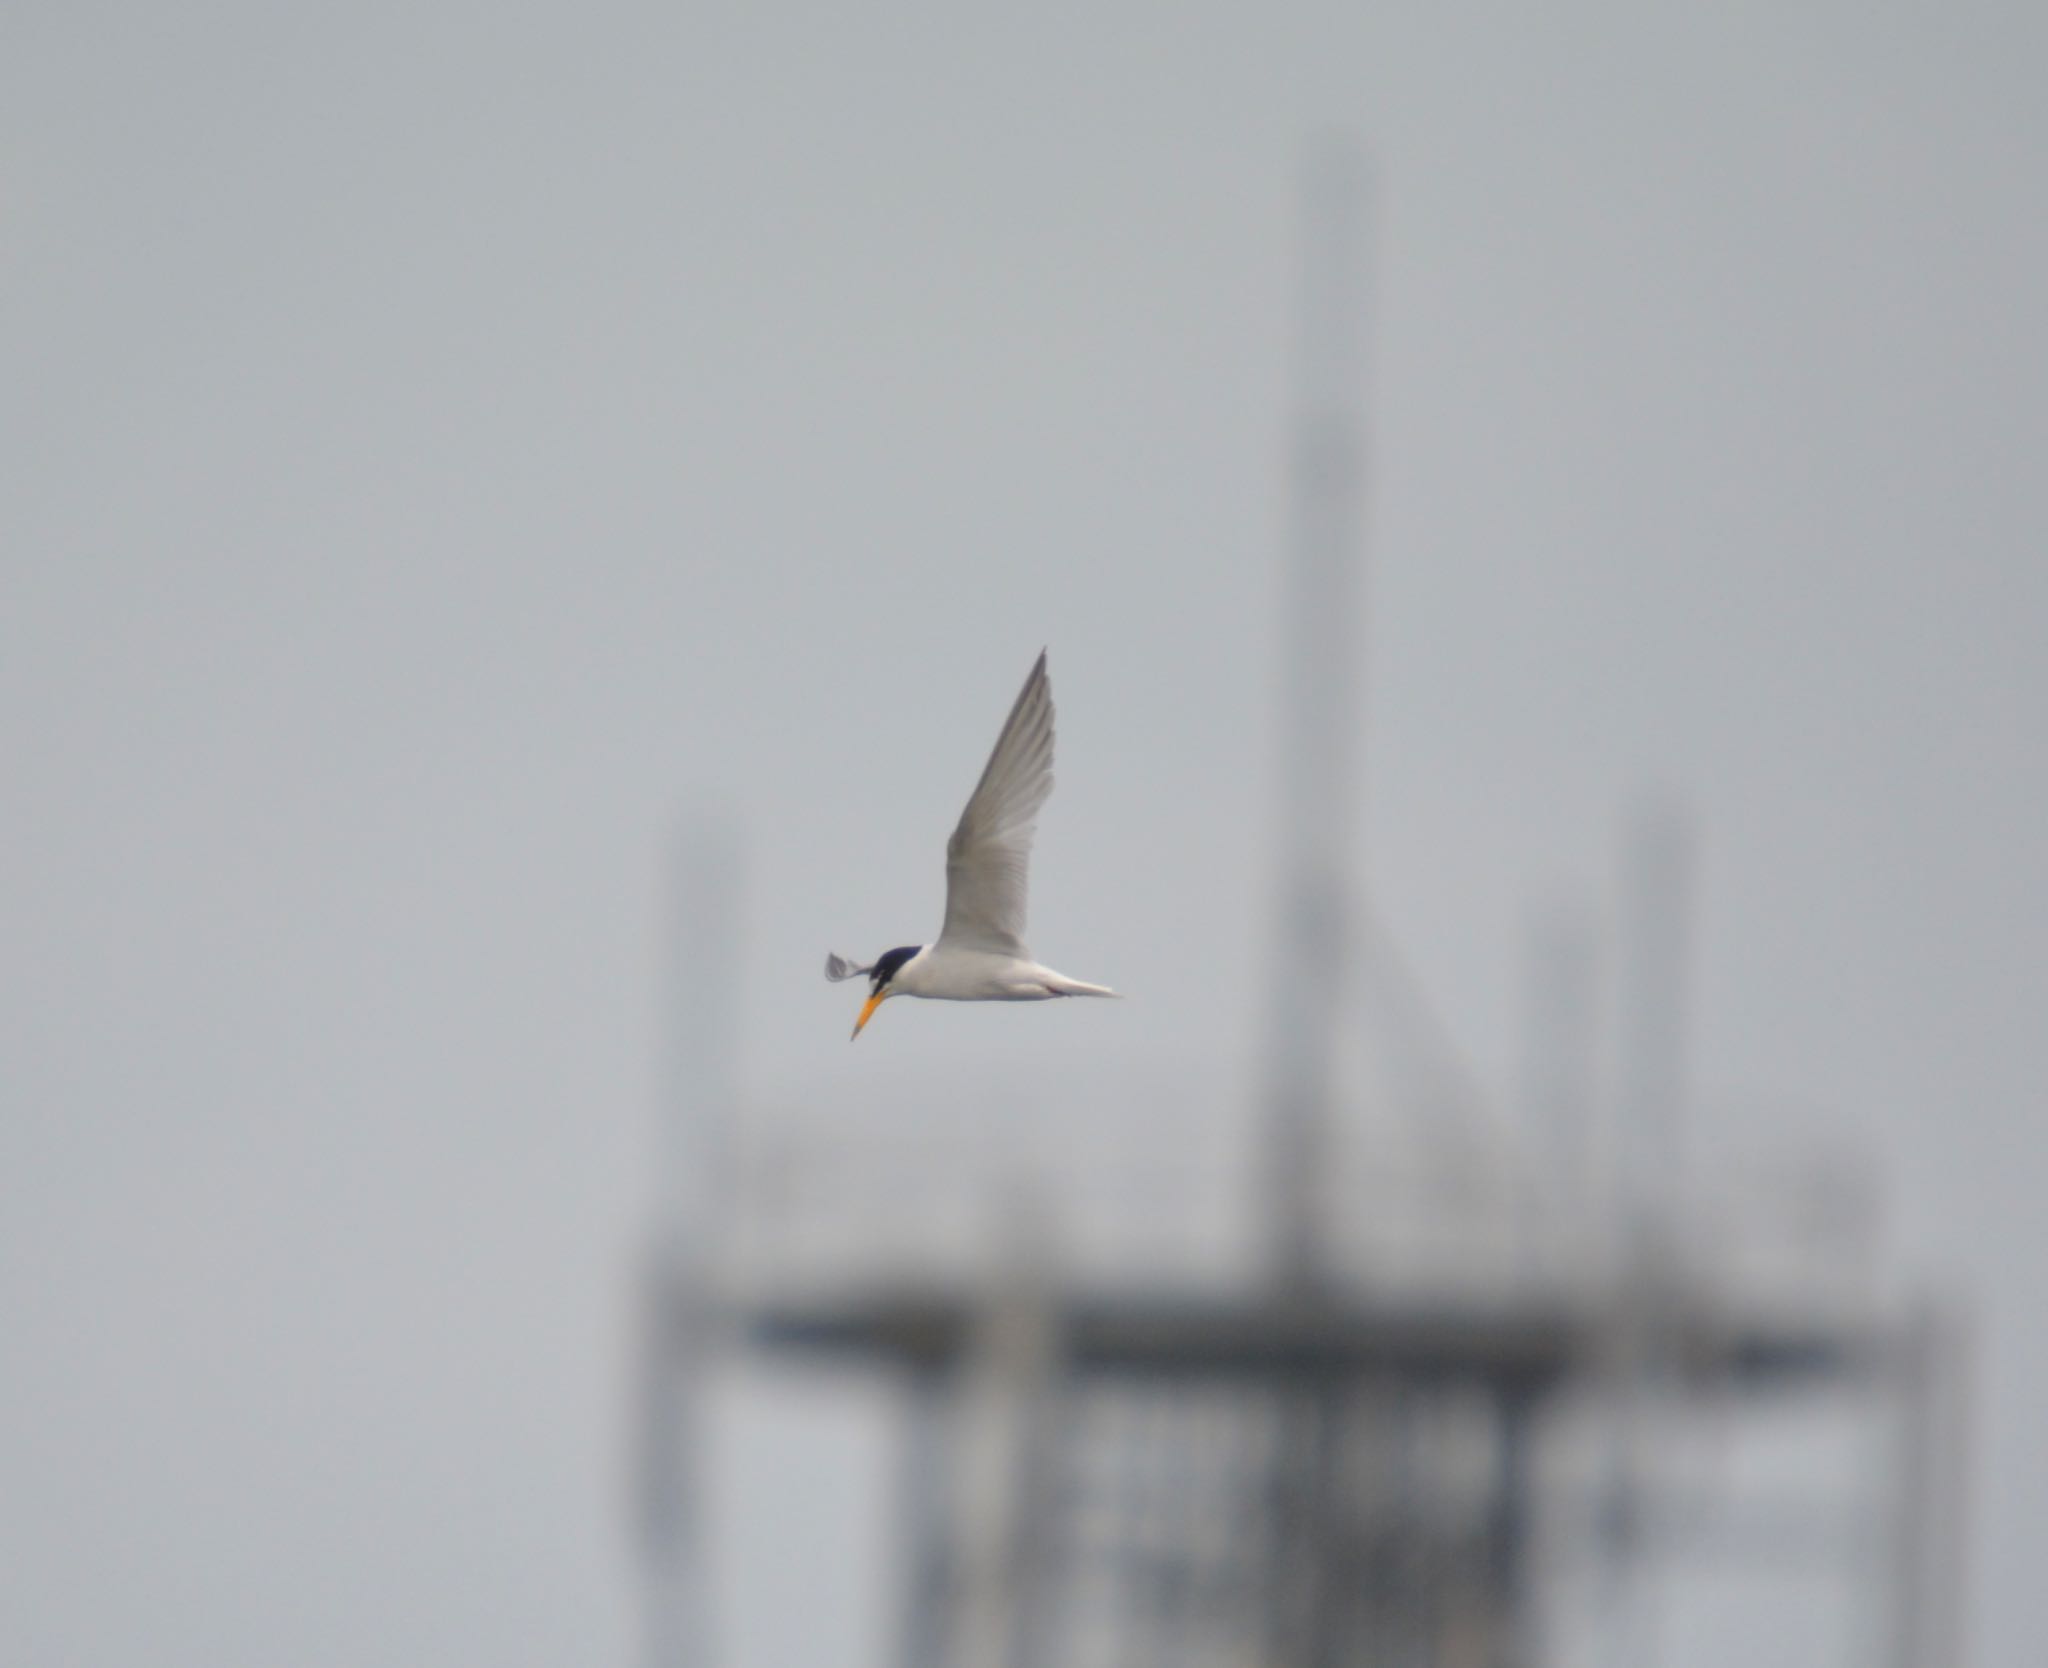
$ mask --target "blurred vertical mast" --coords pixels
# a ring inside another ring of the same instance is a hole
[[[1691,957],[1694,832],[1690,816],[1676,803],[1658,797],[1640,807],[1629,834],[1622,898],[1627,931],[1623,991],[1626,1002],[1619,1073],[1623,1207],[1627,1233],[1669,1236],[1683,1191],[1681,1177],[1686,1152],[1687,1048],[1686,1027]]]
[[[734,1048],[738,1032],[735,978],[742,963],[739,911],[742,880],[738,841],[725,825],[701,820],[678,840],[676,860],[676,911],[669,945],[670,1037],[660,1159],[661,1210],[665,1225],[699,1251],[715,1238],[717,1203],[725,1197],[732,1117],[737,1085]]]
[[[660,1019],[669,1038],[657,1131],[655,1222],[649,1261],[639,1386],[638,1525],[645,1587],[644,1646],[647,1668],[701,1668],[711,1657],[701,1492],[700,1381],[711,1338],[708,1261],[718,1233],[714,1213],[724,1193],[735,1088],[733,974],[739,959],[739,860],[735,843],[723,829],[700,825],[679,842],[675,865],[676,909],[664,941],[666,1010]]]
[[[1538,1166],[1535,1178],[1546,1240],[1555,1245],[1559,1233],[1577,1233],[1595,1194],[1597,1163],[1594,1128],[1599,1034],[1596,993],[1598,958],[1592,926],[1577,908],[1557,908],[1546,913],[1532,929],[1527,974],[1527,1030],[1524,1045],[1524,1135]]]
[[[1622,882],[1623,941],[1614,1218],[1610,1249],[1617,1294],[1607,1362],[1608,1493],[1604,1513],[1613,1614],[1608,1643],[1615,1668],[1645,1668],[1658,1659],[1658,1575],[1663,1512],[1657,1457],[1666,1447],[1682,1374],[1679,1335],[1690,1275],[1686,1262],[1687,1194],[1682,1175],[1687,1094],[1687,1027],[1692,928],[1694,830],[1689,814],[1671,800],[1651,799],[1636,812],[1627,831]]]
[[[1320,1281],[1326,1244],[1322,1179],[1328,1159],[1338,1018],[1354,931],[1349,873],[1355,832],[1357,693],[1353,672],[1362,586],[1366,435],[1361,405],[1368,200],[1367,166],[1354,145],[1325,137],[1306,156],[1303,174],[1295,353],[1296,405],[1290,435],[1291,500],[1283,671],[1282,891],[1267,1069],[1271,1088],[1267,1229],[1275,1274],[1283,1284],[1305,1290]]]

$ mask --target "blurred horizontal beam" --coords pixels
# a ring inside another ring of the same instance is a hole
[[[1299,1301],[1142,1296],[1065,1299],[1058,1318],[1071,1372],[1141,1378],[1286,1380],[1338,1373],[1388,1375],[1419,1382],[1464,1380],[1532,1390],[1590,1373],[1602,1358],[1607,1323],[1600,1312],[1519,1302],[1510,1307],[1355,1302],[1337,1298]],[[954,1367],[968,1346],[977,1303],[972,1293],[909,1286],[835,1298],[764,1300],[733,1313],[739,1329],[761,1347],[881,1358],[925,1370]],[[1764,1320],[1744,1323],[1721,1312],[1694,1326],[1678,1315],[1673,1322],[1680,1382],[1755,1387],[1861,1375],[1883,1366],[1885,1335],[1860,1325],[1802,1325]]]

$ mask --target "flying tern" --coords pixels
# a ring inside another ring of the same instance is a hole
[[[1032,1001],[1071,996],[1114,997],[1115,990],[1067,977],[1034,961],[1023,943],[1030,853],[1036,817],[1053,787],[1054,716],[1044,651],[1040,654],[1016,700],[979,781],[947,843],[947,904],[941,932],[933,944],[892,948],[872,964],[860,965],[833,953],[826,958],[826,977],[836,981],[867,975],[871,986],[852,1033],[855,1039],[884,1000],[901,995],[953,1001]]]

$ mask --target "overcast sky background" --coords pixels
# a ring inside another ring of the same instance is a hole
[[[1703,819],[1694,1048],[1705,1146],[1776,1135],[1866,1143],[1886,1172],[1901,1270],[1970,1291],[1983,1329],[1971,1620],[1979,1664],[2031,1663],[2048,1626],[2047,1248],[2048,738],[2048,11],[2019,4],[1628,7],[1041,6],[1005,22],[931,6],[148,5],[16,6],[0,40],[0,1657],[68,1665],[622,1662],[634,1633],[621,1497],[628,1296],[658,1089],[666,852],[680,823],[708,806],[748,836],[740,1058],[757,1092],[792,1105],[933,1089],[959,1070],[1125,1084],[1153,1071],[1248,1082],[1262,1010],[1296,154],[1331,123],[1369,143],[1380,173],[1366,852],[1377,902],[1490,1086],[1513,1086],[1525,926],[1540,908],[1608,890],[1622,808],[1648,783],[1681,792]],[[937,926],[940,844],[1018,682],[1047,643],[1061,710],[1060,788],[1042,824],[1031,936],[1047,961],[1138,999],[1023,1011],[892,1007],[850,1051],[851,994],[817,978],[827,947],[868,955]],[[763,1505],[745,1546],[823,1546],[863,1525],[848,1481],[780,1544]],[[761,1661],[826,1661],[799,1617],[757,1635]],[[868,1461],[813,1425],[803,1450],[844,1483]]]

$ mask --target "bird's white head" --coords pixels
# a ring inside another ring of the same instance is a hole
[[[898,993],[894,987],[896,976],[907,963],[920,953],[922,946],[909,946],[889,950],[869,970],[871,992],[858,1017],[851,1037],[856,1038],[882,1002],[890,996]]]

